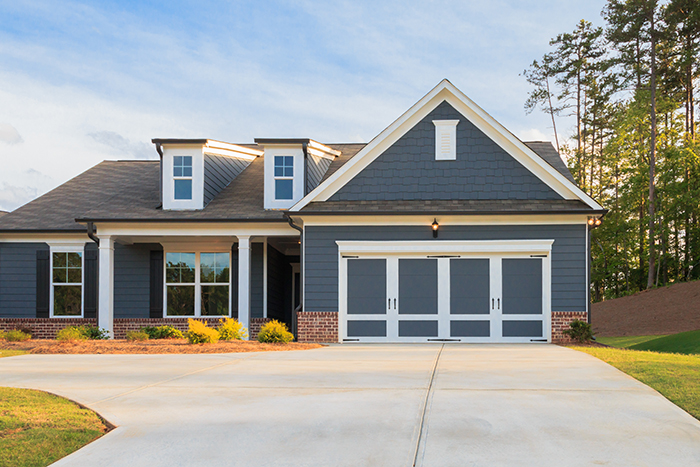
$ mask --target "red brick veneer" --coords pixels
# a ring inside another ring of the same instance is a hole
[[[40,339],[54,339],[58,331],[68,326],[96,325],[96,319],[76,318],[0,318],[0,330],[6,331],[16,329],[27,328],[31,330],[33,338]]]
[[[317,343],[332,342],[338,342],[338,312],[319,312],[299,311],[297,314],[297,333],[299,342],[313,342]]]
[[[96,325],[96,319],[76,318],[0,318],[0,330],[9,330],[23,328],[29,328],[32,332],[33,338],[42,339],[54,339],[59,331],[67,326]],[[187,318],[145,318],[141,319],[129,318],[127,319],[114,319],[114,334],[116,339],[125,339],[127,331],[138,330],[147,326],[156,326],[169,325],[184,332],[188,330]],[[251,339],[256,339],[262,325],[270,319],[264,318],[251,318],[249,333]],[[220,318],[216,317],[195,319],[206,322],[210,327],[216,327]]]
[[[564,330],[569,329],[569,325],[573,320],[587,321],[587,312],[564,312],[552,311],[552,342],[557,343],[564,344],[572,342],[570,338],[562,333]]]

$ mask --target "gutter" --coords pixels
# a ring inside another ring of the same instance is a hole
[[[159,174],[160,172],[159,184],[160,204],[163,205],[163,154],[161,141],[153,140],[151,141],[155,143],[157,153],[159,154],[160,159]]]
[[[294,221],[288,213],[284,212],[283,214],[292,228],[300,232],[300,283],[299,304],[293,313],[292,320],[292,332],[298,340],[297,313],[303,310],[304,298],[304,278],[305,274],[304,267],[304,233],[303,228],[295,224]]]
[[[303,181],[304,185],[303,189],[304,197],[308,194],[308,157],[308,143],[306,142],[302,144],[302,148],[304,161],[304,177]]]

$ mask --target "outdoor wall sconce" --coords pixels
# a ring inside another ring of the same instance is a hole
[[[435,217],[433,224],[432,222],[433,238],[437,238],[438,236],[438,231],[439,225],[436,219]]]
[[[589,226],[590,229],[592,229],[601,225],[602,221],[601,218],[597,217],[589,217],[587,222]]]

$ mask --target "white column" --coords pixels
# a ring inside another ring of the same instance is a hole
[[[250,331],[250,289],[251,261],[250,236],[238,236],[238,320],[246,328]]]
[[[112,238],[108,236],[99,237],[100,242],[99,247],[99,275],[98,288],[99,292],[98,303],[98,319],[99,327],[108,331],[110,338],[114,338],[113,319],[113,304],[114,292],[113,288],[114,280],[114,247]]]

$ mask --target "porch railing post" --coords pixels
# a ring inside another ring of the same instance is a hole
[[[251,262],[250,237],[246,236],[239,236],[238,241],[238,319],[241,324],[250,331],[250,288]]]

